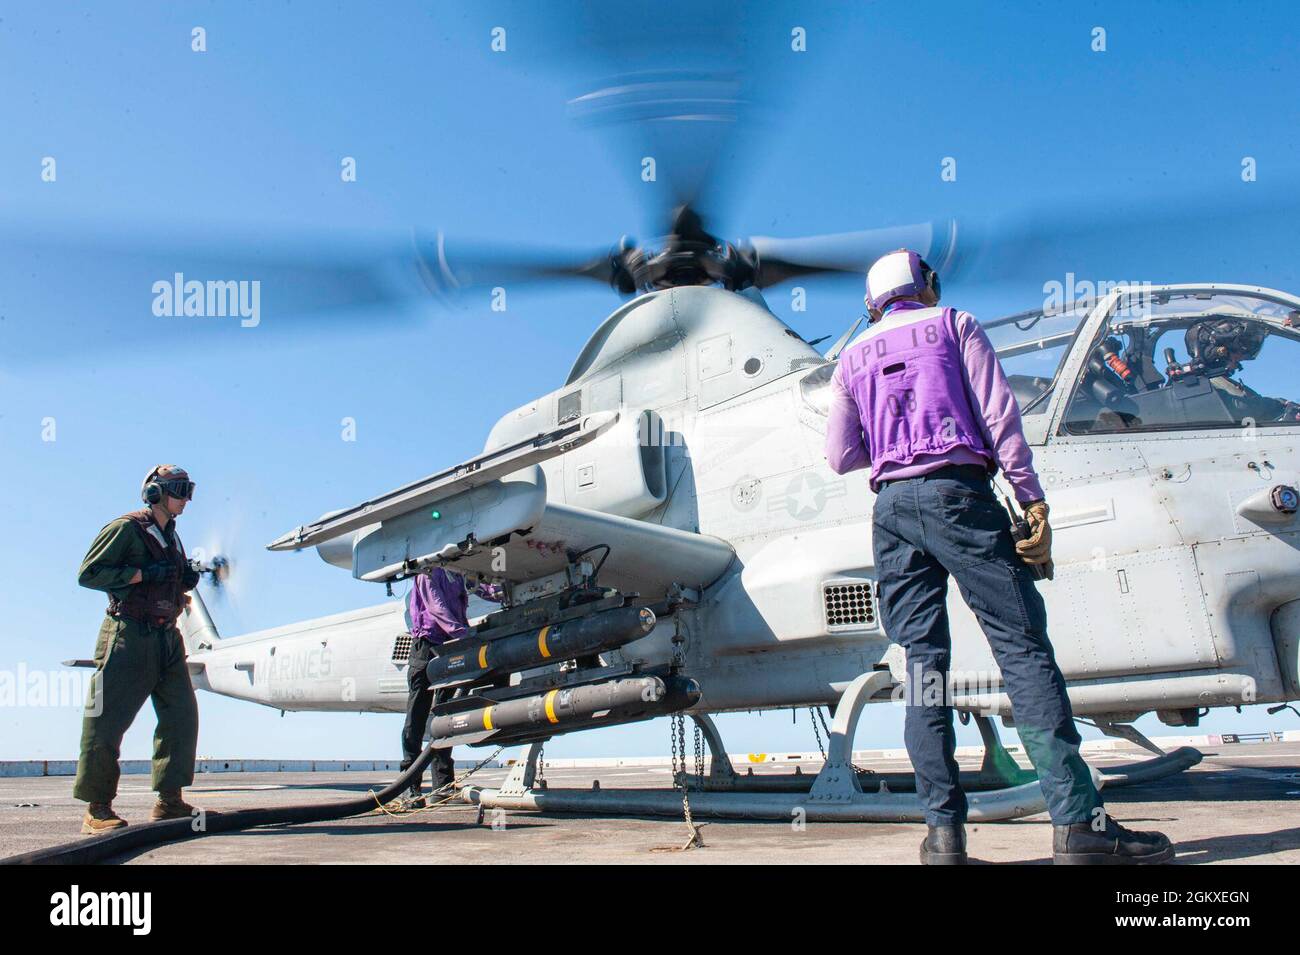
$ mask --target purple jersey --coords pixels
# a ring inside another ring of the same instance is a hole
[[[408,597],[407,612],[410,632],[413,637],[438,644],[465,636],[468,631],[467,616],[468,596],[462,576],[439,567],[427,573],[416,576]]]
[[[1032,454],[1024,438],[1018,406],[986,334],[971,314],[943,308],[928,308],[914,301],[899,301],[886,308],[885,315],[845,348],[832,379],[826,446],[827,463],[839,474],[869,466],[871,488],[877,492],[880,481],[918,476],[952,464],[978,464],[992,471],[1001,468],[1021,504],[1044,496],[1032,464]]]

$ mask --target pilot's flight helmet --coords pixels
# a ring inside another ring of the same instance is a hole
[[[867,274],[865,302],[873,318],[879,318],[888,303],[901,298],[917,298],[929,288],[934,291],[936,302],[940,294],[939,276],[914,250],[900,249],[882,256],[871,267]]]
[[[1233,357],[1243,360],[1253,360],[1259,353],[1267,334],[1266,328],[1259,323],[1233,319],[1212,319],[1196,323],[1187,329],[1185,343],[1188,354],[1192,361],[1198,361],[1206,366],[1228,365]]]

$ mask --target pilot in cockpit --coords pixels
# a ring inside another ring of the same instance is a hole
[[[1216,428],[1277,423],[1300,424],[1300,404],[1285,397],[1269,397],[1246,384],[1241,374],[1248,364],[1258,359],[1266,341],[1277,334],[1264,322],[1224,314],[1200,316],[1167,324],[1114,324],[1105,332],[1091,353],[1067,412],[1066,429],[1072,433],[1142,430]],[[1186,348],[1186,360],[1179,361],[1172,346],[1162,348],[1163,371],[1158,367],[1160,343],[1181,334]],[[1278,385],[1276,359],[1267,370],[1260,364],[1251,365],[1248,376]]]
[[[1268,333],[1266,327],[1260,323],[1226,318],[1214,318],[1198,322],[1187,329],[1185,341],[1189,361],[1182,363],[1175,362],[1172,348],[1165,348],[1167,384],[1171,385],[1194,375],[1205,377],[1238,421],[1249,419],[1257,421],[1300,421],[1300,405],[1287,399],[1272,398],[1258,393],[1234,376],[1242,369],[1244,363],[1258,357]]]

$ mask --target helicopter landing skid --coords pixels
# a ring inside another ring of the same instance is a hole
[[[736,772],[709,715],[702,714],[693,717],[701,727],[710,751],[710,770],[705,776],[687,775],[686,780],[692,790],[735,792],[810,792],[818,774],[805,773],[799,766],[791,773],[770,773],[754,774],[751,767],[744,775]],[[1004,789],[1038,781],[1034,771],[1021,768],[1002,743],[996,727],[988,716],[974,715],[986,748],[980,770],[960,772],[961,787],[968,793]],[[911,772],[877,772],[854,766],[861,790],[878,790],[883,784],[889,792],[915,792],[915,775]]]
[[[1155,781],[1187,770],[1202,761],[1204,755],[1194,747],[1186,746],[1167,752],[1163,750],[1131,724],[1114,723],[1098,720],[1091,724],[1108,736],[1128,740],[1153,753],[1153,757],[1104,768],[1096,768],[1104,777],[1108,787],[1118,787]]]
[[[852,745],[861,711],[873,696],[893,686],[889,671],[879,670],[861,674],[843,693],[830,732],[825,764],[806,792],[754,791],[743,788],[723,789],[729,780],[733,785],[764,777],[737,775],[731,766],[716,727],[707,716],[696,717],[713,757],[713,767],[707,778],[719,787],[688,790],[691,815],[711,818],[862,822],[924,822],[924,810],[915,792],[893,792],[883,782],[876,791],[863,791],[860,772],[852,765]],[[680,816],[683,810],[682,792],[675,789],[602,789],[597,781],[590,790],[562,789],[535,785],[539,744],[534,744],[499,789],[465,786],[460,798],[483,809],[589,814]],[[1041,791],[1036,780],[991,791],[969,793],[969,819],[973,822],[1013,819],[1046,811]]]

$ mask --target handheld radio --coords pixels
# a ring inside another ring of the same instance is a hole
[[[1004,502],[1010,516],[1012,537],[1017,542],[1029,539],[1031,532],[1029,524],[1022,515],[1018,514],[1009,497],[1004,495]],[[1035,580],[1046,580],[1047,572],[1045,564],[1027,564],[1026,564]]]

